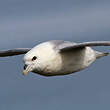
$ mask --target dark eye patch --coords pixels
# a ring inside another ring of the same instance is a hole
[[[36,60],[37,58],[35,55],[32,59],[32,61]]]

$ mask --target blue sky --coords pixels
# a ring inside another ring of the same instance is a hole
[[[92,41],[97,40],[105,40],[110,41],[110,1],[106,0],[94,0],[90,1],[86,0],[29,0],[1,0],[0,3],[0,49],[6,49],[22,47],[28,47],[30,48],[42,42],[54,39],[58,40],[59,39],[63,40],[67,40],[75,42]],[[90,110],[97,110],[110,109],[110,85],[109,87],[110,80],[110,76],[109,69],[110,61],[109,63],[110,56],[105,57],[98,60],[89,67],[89,68],[75,74],[64,76],[51,77],[49,78],[30,73],[26,77],[22,76],[23,63],[22,58],[23,60],[23,55],[19,56],[4,58],[0,58],[0,110],[32,110],[36,109],[41,110],[45,109],[46,110],[67,110],[67,109],[71,110],[75,109],[76,110],[83,110],[81,109]],[[94,49],[102,51],[110,52],[110,47],[98,47]]]

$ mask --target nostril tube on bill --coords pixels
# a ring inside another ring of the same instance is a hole
[[[25,71],[28,65],[25,64],[24,67],[24,69]]]

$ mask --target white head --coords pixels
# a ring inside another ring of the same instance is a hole
[[[25,54],[24,59],[24,66],[23,75],[25,75],[29,72],[33,72],[38,73],[44,71],[44,70],[47,66],[49,61],[53,58],[54,53],[53,49],[53,45],[51,43],[47,42],[43,43],[42,43],[36,46],[30,50],[30,51]]]

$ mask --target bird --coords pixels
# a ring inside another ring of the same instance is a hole
[[[92,48],[94,46],[110,46],[110,41],[93,41],[78,43],[73,42],[69,41],[59,40],[53,40],[49,41],[46,41],[35,46],[36,47],[30,48],[17,48],[6,50],[1,50],[0,53],[0,57],[5,57],[18,55],[25,54],[23,59],[24,63],[24,68],[22,74],[25,75],[29,72],[32,72],[40,75],[49,77],[50,76],[57,76],[68,75],[82,70],[88,67],[95,61],[100,58],[109,54],[108,52],[101,52],[97,51]]]

